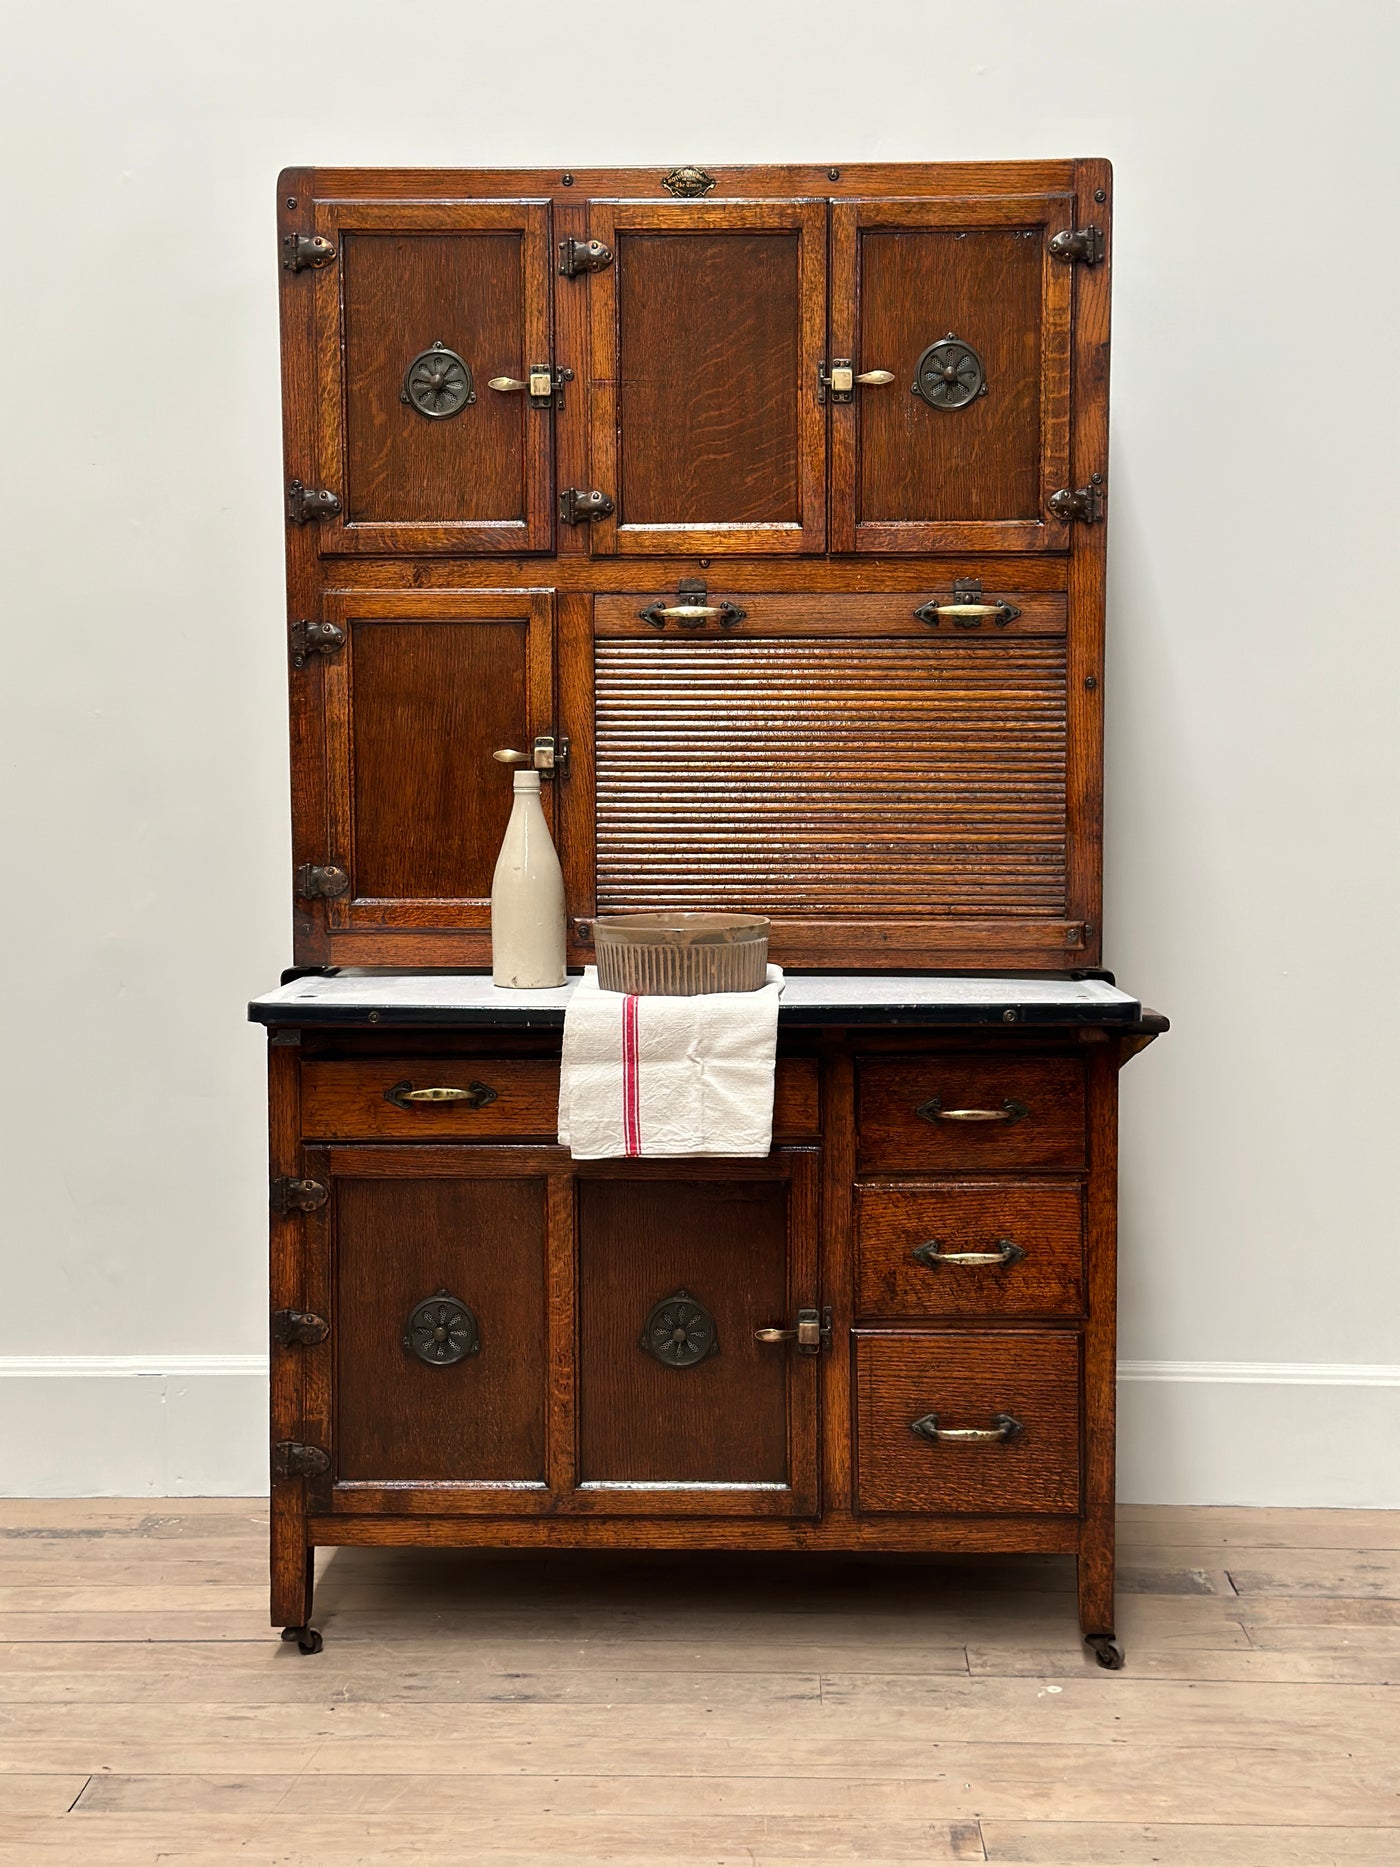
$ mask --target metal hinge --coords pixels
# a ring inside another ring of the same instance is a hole
[[[855,380],[853,362],[850,358],[837,358],[832,360],[829,371],[824,359],[818,362],[817,369],[818,383],[817,398],[819,403],[823,403],[829,398],[834,405],[852,402]]]
[[[329,1334],[329,1324],[325,1319],[313,1313],[284,1308],[271,1315],[271,1340],[279,1346],[314,1345],[323,1342]]]
[[[323,1184],[313,1179],[276,1176],[271,1179],[269,1185],[270,1206],[274,1212],[284,1216],[294,1212],[310,1212],[325,1206],[329,1197],[329,1189]]]
[[[295,669],[303,667],[308,657],[314,653],[334,654],[344,647],[346,638],[344,629],[332,623],[298,620],[290,623],[289,638],[292,665]]]
[[[350,889],[350,879],[345,869],[336,864],[316,865],[308,863],[299,865],[296,871],[295,891],[298,897],[309,899],[332,899],[345,895]]]
[[[569,237],[559,242],[559,273],[567,278],[602,271],[612,264],[614,256],[611,248],[596,239],[582,242]]]
[[[287,503],[288,520],[301,526],[310,521],[339,513],[341,509],[340,499],[332,490],[307,488],[298,478],[288,482]]]
[[[338,251],[335,245],[324,236],[289,233],[283,237],[284,257],[283,262],[284,268],[295,273],[305,269],[321,269],[335,261]]]
[[[611,515],[615,509],[613,500],[603,492],[595,490],[587,491],[576,488],[566,488],[559,493],[559,514],[562,522],[575,526],[588,521],[595,521]]]
[[[1105,499],[1101,484],[1103,475],[1094,473],[1090,483],[1077,489],[1060,489],[1050,496],[1047,507],[1052,516],[1064,522],[1078,520],[1089,524],[1103,520]]]
[[[1103,230],[1094,224],[1082,228],[1062,231],[1051,238],[1048,249],[1052,257],[1071,263],[1078,262],[1091,266],[1103,262],[1105,249]]]
[[[326,1475],[330,1470],[330,1459],[328,1453],[320,1447],[291,1441],[277,1442],[273,1447],[272,1468],[274,1477],[282,1479],[293,1478],[308,1478]]]

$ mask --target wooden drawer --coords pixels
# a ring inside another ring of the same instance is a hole
[[[867,1061],[858,1066],[858,1153],[861,1167],[985,1169],[1083,1166],[1086,1158],[1084,1067],[1077,1057],[1031,1057],[1012,1059],[956,1057]]]
[[[553,1139],[557,1133],[559,1066],[554,1060],[501,1060],[477,1058],[442,1061],[421,1057],[380,1061],[309,1062],[302,1066],[302,1134],[307,1140],[448,1139],[456,1140]],[[782,1058],[777,1065],[774,1118],[775,1140],[796,1141],[820,1137],[817,1064],[809,1058]],[[410,1091],[440,1088],[468,1091],[474,1100],[395,1101],[390,1093],[406,1099]],[[495,1092],[490,1100],[478,1100],[474,1085]]]
[[[1084,1313],[1082,1186],[1070,1180],[1016,1180],[865,1183],[856,1187],[857,1243],[857,1313],[863,1317],[902,1319],[987,1316],[1076,1316]],[[990,1264],[961,1261],[967,1255],[995,1258]]]
[[[867,1512],[926,1512],[942,1514],[1077,1513],[1080,1507],[1080,1343],[1073,1332],[857,1332],[855,1336],[857,1414],[856,1509]],[[1008,1436],[978,1440],[926,1437],[940,1429],[997,1432]]]

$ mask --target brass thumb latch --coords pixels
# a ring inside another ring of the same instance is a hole
[[[492,755],[496,761],[509,766],[532,767],[540,773],[542,779],[552,778],[556,775],[567,775],[570,761],[570,741],[566,734],[541,734],[533,739],[532,750],[528,753],[506,748],[494,751]]]
[[[794,1340],[798,1354],[814,1356],[831,1347],[832,1313],[829,1306],[819,1311],[815,1308],[802,1308],[797,1311],[797,1325],[794,1329],[775,1326],[762,1327],[755,1331],[755,1341],[769,1345]]]
[[[548,364],[540,363],[531,365],[526,379],[519,379],[506,375],[489,378],[487,386],[493,391],[503,394],[512,394],[527,390],[530,405],[535,408],[545,409],[564,406],[564,385],[575,378],[573,368],[563,367],[552,369]]]

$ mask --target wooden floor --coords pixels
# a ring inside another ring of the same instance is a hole
[[[281,1867],[411,1861],[418,1867],[727,1867],[987,1861],[1082,1867],[1326,1867],[1400,1859],[1400,1513],[1129,1509],[1122,1514],[1120,1620],[1128,1670],[1103,1672],[1077,1642],[1069,1564],[1057,1558],[927,1562],[736,1557],[492,1556],[359,1550],[322,1553],[317,1608],[326,1651],[303,1658],[264,1624],[264,1504],[198,1500],[174,1502],[0,1502],[0,1863]]]

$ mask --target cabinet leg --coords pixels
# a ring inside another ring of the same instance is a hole
[[[315,1564],[314,1548],[307,1548],[304,1553],[303,1582],[296,1619],[283,1627],[281,1639],[285,1642],[295,1641],[301,1654],[312,1654],[320,1652],[324,1646],[321,1633],[309,1625],[314,1594]]]
[[[1081,1632],[1101,1665],[1116,1671],[1124,1665],[1124,1655],[1114,1636],[1115,1612],[1115,1567],[1112,1541],[1086,1538],[1077,1559],[1078,1609]]]
[[[304,1541],[305,1518],[300,1510],[279,1509],[279,1500],[274,1490],[271,1517],[271,1621],[284,1628],[283,1639],[296,1640],[302,1652],[321,1651],[321,1635],[309,1626],[312,1613],[315,1571],[315,1552]]]

